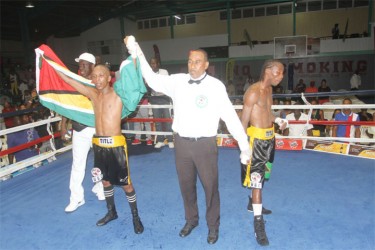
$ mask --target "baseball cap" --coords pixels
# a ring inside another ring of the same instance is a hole
[[[75,61],[78,62],[81,60],[84,60],[94,64],[96,64],[96,61],[94,55],[85,52],[85,53],[82,54],[78,57],[80,58],[75,58]]]

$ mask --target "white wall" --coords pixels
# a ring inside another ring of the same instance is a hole
[[[65,63],[67,67],[74,70],[78,66],[74,60],[76,58],[82,53],[88,51],[88,43],[90,42],[108,40],[118,40],[121,44],[123,39],[122,35],[120,19],[116,18],[107,21],[82,33],[80,37],[64,38],[60,38],[50,37],[47,41],[47,45],[51,47],[60,59]],[[109,62],[114,65],[119,65],[126,55],[125,46],[122,46],[117,53],[113,54],[107,55],[102,56],[102,62]],[[135,23],[124,18],[124,34],[131,34],[135,32],[136,28]]]
[[[320,53],[340,52],[361,51],[367,51],[374,50],[374,41],[372,37],[365,37],[363,38],[347,39],[346,38],[344,42],[342,39],[328,40],[321,40],[320,45]]]
[[[229,57],[233,58],[248,57],[269,56],[273,56],[274,52],[274,45],[272,44],[257,44],[252,47],[251,49],[249,45],[237,46],[230,46],[229,49]]]
[[[172,61],[187,60],[189,50],[193,49],[197,49],[201,47],[206,47],[227,46],[228,40],[227,33],[222,35],[216,35],[195,37],[161,40],[139,42],[140,46],[146,57],[148,59],[154,55],[153,45],[155,44],[158,46],[162,61]]]

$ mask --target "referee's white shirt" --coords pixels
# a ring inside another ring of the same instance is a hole
[[[243,128],[239,118],[227,94],[225,86],[221,81],[208,75],[204,78],[200,84],[190,84],[187,82],[191,79],[189,74],[180,73],[167,76],[154,73],[145,58],[141,56],[140,61],[143,76],[150,87],[156,91],[161,92],[171,97],[173,101],[174,114],[174,118],[172,126],[173,131],[184,137],[209,137],[216,136],[220,118],[224,121],[229,131],[238,142],[241,151],[249,149],[249,145],[246,134]],[[202,79],[203,75],[197,79]]]

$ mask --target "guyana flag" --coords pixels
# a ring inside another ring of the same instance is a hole
[[[36,56],[36,84],[37,90],[41,104],[49,109],[54,111],[68,118],[91,127],[95,127],[95,120],[93,108],[91,101],[86,97],[77,92],[74,88],[69,85],[62,80],[55,71],[55,69],[83,84],[94,88],[95,86],[88,80],[70,71],[56,55],[47,45],[42,45],[35,50]],[[138,59],[135,66],[132,57],[130,57],[123,61],[120,67],[120,79],[117,79],[113,86],[115,91],[121,99],[123,104],[122,117],[123,118],[134,112],[139,102],[146,90],[143,80]]]

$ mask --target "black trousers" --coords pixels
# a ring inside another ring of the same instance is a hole
[[[206,206],[206,220],[209,229],[218,229],[220,222],[220,200],[218,186],[218,150],[216,141],[216,137],[211,137],[201,138],[197,140],[192,140],[181,137],[177,134],[175,137],[175,154],[176,168],[178,176],[180,188],[184,204],[186,222],[196,226],[199,220],[199,216],[197,200],[197,185],[197,175],[202,183],[205,194]]]

